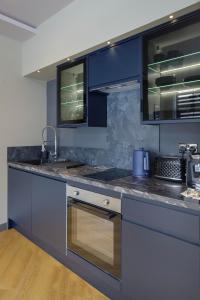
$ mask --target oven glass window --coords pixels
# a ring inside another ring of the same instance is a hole
[[[68,248],[110,274],[116,277],[120,277],[120,229],[121,218],[119,214],[111,212],[85,204],[79,201],[70,201],[68,208]]]

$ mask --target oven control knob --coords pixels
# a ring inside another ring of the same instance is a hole
[[[106,198],[103,202],[105,206],[108,206],[110,203],[111,202],[107,199]]]
[[[79,191],[74,191],[74,196],[78,196],[80,194]]]

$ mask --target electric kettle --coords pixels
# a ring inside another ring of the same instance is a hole
[[[140,150],[134,150],[133,155],[133,176],[140,177],[146,177],[150,175],[150,156],[148,151],[146,151],[142,148],[138,149]]]

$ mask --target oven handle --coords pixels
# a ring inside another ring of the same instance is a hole
[[[84,203],[83,203],[80,201],[72,199],[74,200],[70,201],[70,205],[78,208],[84,210],[92,212],[96,215],[108,220],[110,220],[117,216],[117,213],[110,211],[105,210],[100,208],[92,207],[94,206]]]

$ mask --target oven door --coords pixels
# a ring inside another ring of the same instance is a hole
[[[121,225],[121,215],[83,202],[70,197],[68,197],[68,228],[67,233],[68,245],[68,249],[74,252],[96,266],[115,277],[120,279],[120,257]]]

